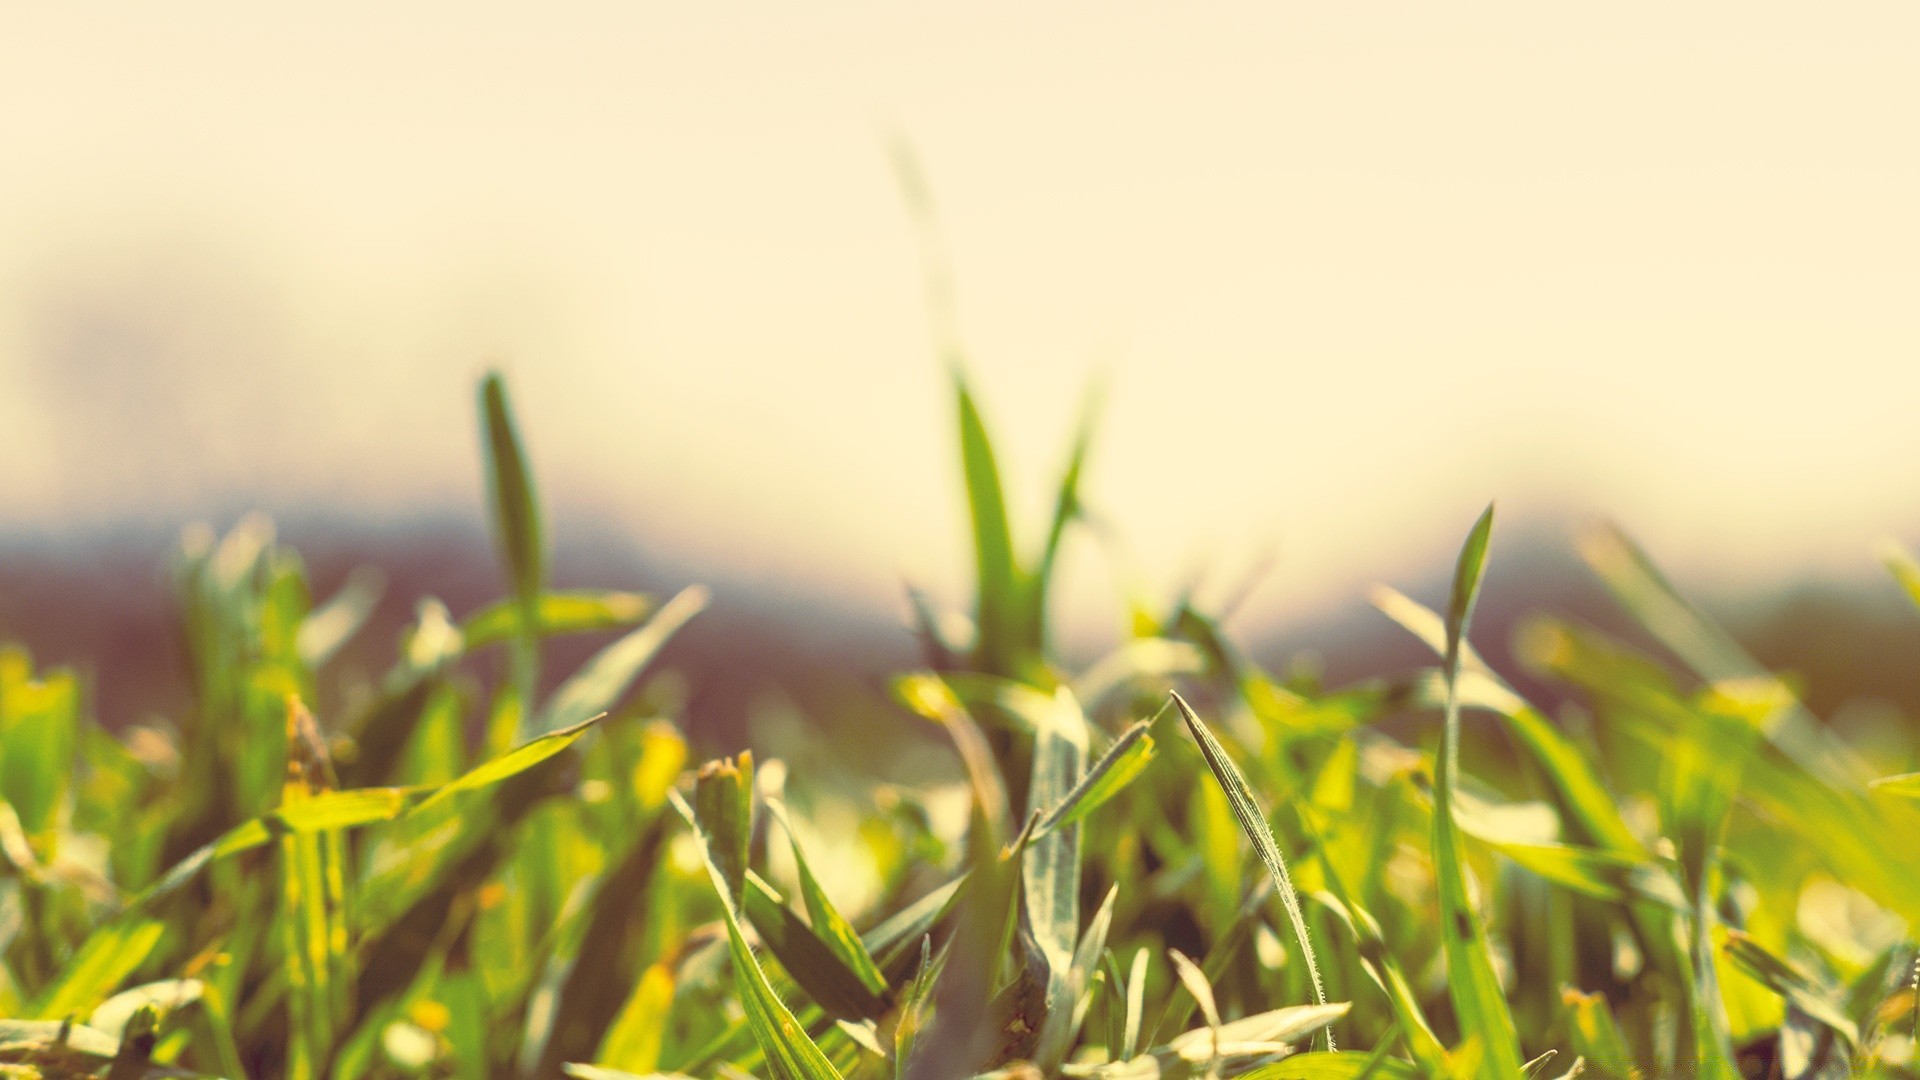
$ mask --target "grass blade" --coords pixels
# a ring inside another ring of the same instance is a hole
[[[1291,1057],[1279,1062],[1259,1067],[1242,1075],[1242,1080],[1422,1080],[1424,1074],[1407,1062],[1381,1056],[1378,1052],[1371,1055],[1359,1052],[1312,1052]]]
[[[738,811],[743,802],[750,810],[750,783],[736,767],[729,775],[716,771],[714,793],[703,801],[699,815],[676,790],[669,795],[674,806],[691,826],[709,876],[722,907],[736,990],[767,1064],[777,1080],[841,1080],[841,1075],[773,990],[745,938],[739,907],[739,888],[744,885],[744,866],[740,866],[737,886],[732,863],[739,853],[733,849],[743,837],[743,824]],[[728,796],[718,790],[723,785],[737,789]],[[717,856],[716,847],[723,845],[728,854]]]
[[[1447,689],[1443,736],[1435,790],[1432,843],[1441,912],[1441,930],[1447,962],[1449,987],[1463,1036],[1479,1039],[1484,1053],[1479,1074],[1492,1080],[1510,1080],[1523,1070],[1513,1019],[1494,970],[1485,930],[1471,907],[1466,877],[1464,845],[1454,817],[1454,793],[1458,785],[1460,726],[1459,687],[1464,640],[1482,581],[1494,510],[1490,505],[1471,531],[1458,561],[1447,611],[1444,668]]]
[[[515,636],[514,681],[521,703],[532,702],[538,682],[540,597],[546,573],[546,551],[532,472],[509,406],[503,376],[496,371],[487,373],[481,387],[482,442],[487,465],[488,489],[496,544],[505,563],[518,616]]]
[[[624,628],[637,624],[655,610],[654,598],[642,593],[608,590],[548,590],[538,598],[536,628],[541,637],[551,637]],[[466,650],[472,651],[515,638],[519,631],[520,617],[517,599],[510,598],[487,605],[466,619],[459,629]]]
[[[1072,1011],[1075,1003],[1069,977],[1076,942],[1079,938],[1080,840],[1078,827],[1071,825],[1030,837],[1022,857],[1021,925],[1030,959],[1037,958],[1042,966],[1047,1018]],[[1033,710],[1035,729],[1028,807],[1029,820],[1040,817],[1078,786],[1085,766],[1089,735],[1085,719],[1070,691],[1062,685],[1043,709]]]
[[[1308,969],[1317,1005],[1327,1004],[1317,960],[1301,907],[1282,854],[1268,824],[1243,776],[1205,723],[1177,692],[1172,696],[1216,780],[1227,797],[1234,815],[1272,877],[1279,890]],[[1327,1050],[1336,1050],[1332,1029],[1330,1024],[1324,1032]]]
[[[952,374],[957,406],[960,447],[973,534],[976,565],[976,634],[975,665],[986,673],[1008,677],[1016,675],[1016,663],[1023,650],[1018,637],[1021,623],[1020,608],[1024,593],[1014,550],[1005,498],[992,444],[963,370],[955,363]]]
[[[615,707],[670,638],[707,605],[709,593],[701,586],[690,586],[668,601],[651,619],[603,649],[556,690],[535,730],[524,735],[529,738],[573,726]]]
[[[809,916],[812,932],[872,995],[883,995],[887,988],[886,978],[853,927],[832,903],[811,869],[783,803],[769,799],[767,806],[787,834],[797,869],[802,899]]]
[[[1155,755],[1156,745],[1150,731],[1155,721],[1143,719],[1122,733],[1073,788],[1044,814],[1034,834],[1037,840],[1055,829],[1070,826],[1083,820],[1121,791],[1145,769]]]

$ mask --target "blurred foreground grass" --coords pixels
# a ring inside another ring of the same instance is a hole
[[[1517,645],[1532,673],[1574,690],[1585,706],[1551,719],[1524,701],[1471,647],[1471,615],[1492,534],[1492,510],[1470,531],[1444,612],[1381,588],[1376,606],[1434,652],[1434,666],[1347,687],[1261,671],[1193,604],[1133,605],[1126,644],[1084,671],[1064,671],[1049,648],[1047,597],[1064,536],[1077,525],[1090,426],[1083,423],[1037,542],[1016,545],[985,423],[960,371],[953,376],[979,591],[969,618],[913,594],[925,667],[894,680],[895,709],[831,724],[863,745],[799,741],[790,759],[690,761],[671,683],[646,678],[660,647],[706,603],[698,587],[669,598],[550,588],[535,480],[497,376],[479,393],[495,537],[506,568],[504,598],[460,617],[427,600],[382,682],[345,716],[312,716],[334,659],[378,599],[364,578],[316,603],[297,557],[260,521],[183,540],[175,577],[193,665],[194,707],[171,720],[113,733],[90,721],[74,675],[0,651],[0,1013],[0,1074],[56,1076],[829,1076],[1686,1077],[1917,1076],[1914,930],[1920,898],[1920,739],[1845,746],[1776,679],[1677,595],[1624,535],[1594,532],[1581,555],[1662,650],[1657,656],[1566,621],[1537,620]],[[612,630],[613,642],[542,694],[547,639]],[[1417,745],[1389,738],[1380,722],[1424,717]],[[1920,602],[1920,568],[1896,551],[1889,563]]]

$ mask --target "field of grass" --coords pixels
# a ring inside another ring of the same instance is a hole
[[[175,575],[196,700],[189,713],[116,733],[92,721],[73,672],[37,670],[21,649],[0,655],[0,1016],[0,1075],[290,1077],[1095,1077],[1404,1078],[1919,1077],[1920,773],[1920,742],[1910,725],[1847,744],[1678,594],[1624,535],[1594,532],[1581,552],[1656,650],[1542,616],[1516,645],[1533,674],[1572,689],[1582,707],[1545,717],[1475,653],[1471,619],[1494,528],[1492,509],[1469,529],[1444,611],[1382,587],[1376,606],[1433,652],[1432,666],[1337,688],[1261,670],[1193,603],[1133,608],[1127,642],[1087,670],[1064,670],[1049,647],[1048,594],[1063,536],[1080,525],[1079,479],[1090,445],[1083,425],[1043,530],[1016,544],[986,426],[960,370],[953,381],[979,588],[965,617],[914,595],[925,667],[896,677],[891,708],[835,719],[787,755],[696,761],[674,717],[681,690],[649,669],[707,596],[551,590],[536,482],[497,376],[478,395],[504,598],[460,614],[428,600],[378,683],[344,694],[330,663],[375,601],[362,584],[316,601],[297,557],[260,521],[182,540]],[[580,633],[612,640],[578,671],[543,671],[543,641]],[[1894,552],[1887,561],[1920,604],[1920,566]]]

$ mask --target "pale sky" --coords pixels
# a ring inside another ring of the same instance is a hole
[[[333,4],[9,5],[0,12],[0,424],[7,492],[0,519],[14,528],[66,527],[128,513],[186,518],[241,496],[286,504],[317,500],[388,516],[437,495],[479,501],[471,383],[490,357],[506,367],[550,502],[662,531],[679,554],[890,603],[903,573],[952,591],[965,581],[950,409],[929,339],[916,244],[883,148],[892,132],[911,138],[937,193],[977,380],[1031,527],[1089,377],[1104,371],[1110,395],[1090,488],[1148,580],[1164,587],[1209,556],[1233,565],[1271,542],[1282,559],[1268,604],[1320,602],[1457,536],[1496,495],[1510,519],[1605,511],[1685,572],[1724,579],[1870,566],[1873,540],[1920,526],[1920,12],[1905,1],[1855,4],[541,4]],[[1081,589],[1097,589],[1106,564],[1089,557]]]

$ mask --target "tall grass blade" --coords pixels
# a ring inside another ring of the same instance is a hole
[[[1178,692],[1172,696],[1221,789],[1227,796],[1232,812],[1274,880],[1286,909],[1308,970],[1317,1005],[1327,1004],[1317,959],[1300,904],[1282,854],[1267,822],[1242,774],[1207,726]],[[1324,1033],[1327,1050],[1336,1049],[1330,1023]]]
[[[972,525],[976,568],[976,645],[974,659],[978,669],[998,676],[1015,677],[1021,653],[1021,604],[1025,593],[1013,546],[1010,523],[993,446],[963,370],[956,364],[951,372],[956,399],[962,465]]]
[[[1022,858],[1021,926],[1030,961],[1039,960],[1038,980],[1044,986],[1046,1017],[1070,1013],[1076,1003],[1069,976],[1076,942],[1079,937],[1080,839],[1078,826],[1070,825],[1030,839]],[[1036,709],[1033,718],[1036,726],[1028,806],[1028,820],[1039,819],[1078,786],[1085,768],[1089,736],[1085,719],[1070,690],[1060,686],[1044,709]]]
[[[1463,1036],[1479,1039],[1484,1053],[1479,1075],[1490,1080],[1510,1080],[1522,1070],[1515,1025],[1494,969],[1485,930],[1472,908],[1466,875],[1464,846],[1454,818],[1454,799],[1458,783],[1460,727],[1459,687],[1465,639],[1483,576],[1494,511],[1490,505],[1473,527],[1459,558],[1447,608],[1444,668],[1447,689],[1443,736],[1435,788],[1432,843],[1441,912],[1441,931],[1447,963],[1449,987]]]
[[[509,405],[503,377],[496,371],[486,374],[481,387],[482,444],[487,465],[488,489],[495,539],[503,559],[519,617],[515,635],[514,680],[520,702],[532,702],[538,683],[540,606],[547,556],[532,472]],[[540,733],[523,731],[523,737]]]

